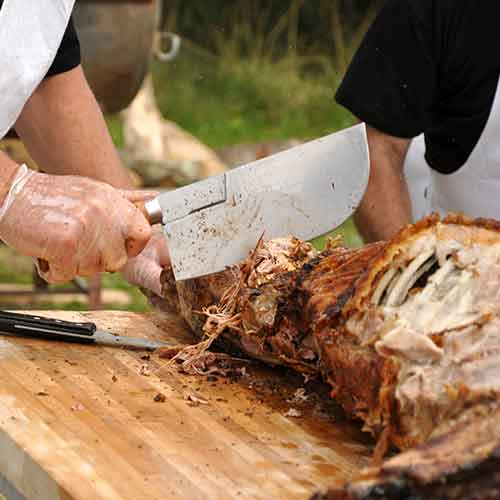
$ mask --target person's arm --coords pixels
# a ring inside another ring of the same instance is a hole
[[[81,65],[71,70],[45,79],[27,102],[15,126],[16,131],[26,146],[34,160],[44,172],[55,174],[70,174],[88,177],[99,180],[120,188],[133,188],[130,176],[122,164],[113,144],[101,111],[83,73]]]
[[[131,178],[123,166],[112,141],[101,111],[82,71],[81,65],[71,70],[45,79],[27,103],[16,125],[16,129],[35,161],[44,171],[55,174],[73,174],[94,178],[120,188],[132,188]],[[131,283],[160,294],[160,275],[163,268],[169,264],[168,251],[161,231],[155,229],[153,237],[139,256],[129,260],[121,270],[125,278]]]
[[[128,257],[136,257],[150,240],[151,228],[140,211],[134,204],[150,197],[151,193],[116,189],[108,184],[84,177],[50,175],[29,170],[25,165],[21,166],[0,154],[0,191],[1,195],[0,216],[0,238],[8,245],[26,255],[36,258],[42,276],[51,282],[67,281],[78,275],[87,276],[103,271],[116,271],[125,265]]]
[[[367,125],[367,130],[371,169],[368,187],[361,203],[355,215],[355,221],[360,232],[365,241],[369,242],[389,239],[400,229],[411,222],[411,204],[403,169],[406,155],[410,141],[383,133]]]
[[[132,187],[128,175],[121,165],[112,144],[100,111],[86,83],[80,67],[62,74],[48,78],[43,82],[26,104],[16,124],[16,129],[33,157],[45,171],[54,174],[79,174],[79,176],[53,175],[30,171],[25,167],[21,167],[4,155],[0,155],[0,239],[23,254],[38,258],[41,275],[51,282],[66,281],[78,275],[87,276],[103,271],[116,271],[124,266],[128,257],[137,257],[151,237],[151,228],[142,214],[134,205],[152,194],[116,189],[110,185],[127,188]]]

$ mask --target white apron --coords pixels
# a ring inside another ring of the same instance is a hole
[[[26,102],[45,76],[55,57],[69,20],[75,0],[4,0],[3,5],[0,9],[0,139],[6,134],[18,118]]]
[[[405,172],[411,196],[414,221],[434,212],[444,215],[449,212],[463,212],[466,216],[477,217],[486,217],[500,219],[500,81],[499,81],[492,109],[484,130],[472,153],[464,165],[457,171],[449,175],[445,175],[430,169],[424,157],[425,147],[423,135],[416,138],[412,142],[405,161]]]

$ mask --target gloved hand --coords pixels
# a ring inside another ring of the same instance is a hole
[[[122,268],[121,273],[130,283],[151,291],[159,297],[161,293],[160,275],[164,267],[168,266],[170,262],[166,241],[160,224],[153,227],[153,233],[151,238],[143,251],[136,257],[128,260],[127,264]]]
[[[88,276],[104,271],[115,271],[123,267],[129,257],[135,257],[143,250],[151,235],[151,227],[141,212],[132,203],[151,198],[155,193],[148,192],[118,190],[107,184],[87,178],[74,176],[55,176],[30,171],[23,165],[19,169],[0,210],[0,237],[5,243],[23,253],[48,264],[38,270],[43,278],[50,282],[65,282],[77,276]]]

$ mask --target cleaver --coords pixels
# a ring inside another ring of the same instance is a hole
[[[312,141],[288,150],[172,191],[164,192],[145,204],[145,212],[150,222],[163,224],[175,277],[179,281],[215,273],[244,260],[263,235],[265,240],[291,235],[307,240],[326,234],[342,224],[354,211],[360,202],[367,186],[369,177],[369,155],[365,124],[360,124],[339,132]]]

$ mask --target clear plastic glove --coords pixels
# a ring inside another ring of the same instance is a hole
[[[143,251],[137,257],[130,259],[121,271],[126,280],[133,284],[145,289],[151,291],[157,296],[161,296],[161,289],[160,276],[163,268],[170,264],[170,260],[166,241],[161,226],[159,225],[153,227],[153,233],[151,238]]]
[[[151,237],[151,227],[141,212],[133,203],[149,199],[155,194],[150,192],[118,190],[107,184],[83,177],[49,175],[30,171],[23,165],[19,170],[0,209],[0,238],[7,244],[22,253],[39,259],[39,271],[42,277],[50,282],[64,282],[78,276],[88,276],[104,271],[115,271],[123,267],[129,257],[136,257],[143,249]]]

